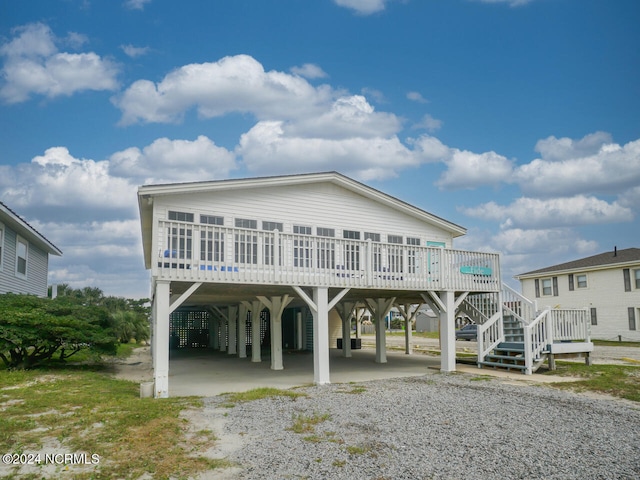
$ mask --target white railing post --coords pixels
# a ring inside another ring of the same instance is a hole
[[[280,267],[280,258],[281,260],[280,251],[280,241],[279,230],[275,229],[273,232],[273,242],[274,256],[273,260],[274,264],[273,266],[274,270],[274,276],[273,274],[274,283],[280,283],[280,274],[282,270]]]
[[[373,282],[373,241],[371,237],[369,237],[366,242],[365,247],[366,252],[365,259],[366,257],[365,273],[365,277],[367,286],[372,286]]]
[[[533,354],[532,341],[532,330],[533,330],[531,325],[523,325],[524,337],[524,345],[525,367],[525,374],[530,375],[532,374],[532,366],[533,362],[532,358]]]

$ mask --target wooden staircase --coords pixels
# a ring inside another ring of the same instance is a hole
[[[572,310],[546,309],[538,312],[535,304],[505,285],[500,295],[495,297],[479,296],[475,298],[469,296],[463,303],[461,310],[468,314],[473,313],[473,319],[478,325],[478,367],[518,371],[528,375],[534,372],[548,359],[550,366],[554,365],[553,360],[555,355],[566,353],[589,352],[593,350],[593,345],[590,341],[590,323],[586,310]]]

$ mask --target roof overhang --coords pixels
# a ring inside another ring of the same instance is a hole
[[[36,230],[24,220],[0,201],[0,222],[8,226],[18,234],[26,239],[31,243],[37,246],[49,254],[58,256],[62,256],[62,251]]]

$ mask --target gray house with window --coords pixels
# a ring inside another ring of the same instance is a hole
[[[50,255],[61,256],[62,252],[52,243],[6,205],[0,201],[0,294],[8,293],[29,294],[43,297],[47,295],[48,261]]]
[[[611,251],[517,275],[515,278],[521,282],[522,294],[529,298],[535,298],[539,308],[547,306],[554,308],[587,308],[590,313],[592,338],[600,339],[640,341],[640,248],[616,249]]]

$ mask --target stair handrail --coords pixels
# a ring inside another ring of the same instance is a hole
[[[502,320],[502,312],[497,312],[483,324],[479,324],[477,328],[477,340],[478,356],[477,361],[479,365],[483,362],[488,354],[502,342],[504,341],[504,326]]]
[[[525,374],[530,375],[533,371],[533,363],[541,357],[542,353],[552,341],[553,335],[552,329],[553,327],[551,319],[551,309],[547,308],[540,313],[530,324],[523,326],[524,336]]]
[[[530,324],[535,315],[537,308],[536,302],[530,300],[507,285],[508,284],[502,283],[502,305],[504,310],[518,320],[524,325]]]
[[[466,299],[465,299],[460,306],[460,309],[469,315],[470,318],[474,319],[474,315],[478,316],[482,321],[480,322],[476,321],[477,324],[482,324],[489,320],[489,317],[485,313],[480,310],[472,303]]]

